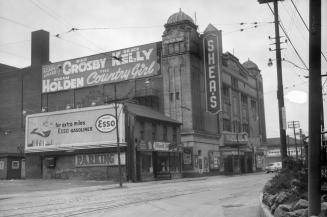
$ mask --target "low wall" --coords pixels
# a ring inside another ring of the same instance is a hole
[[[263,193],[260,193],[259,200],[259,204],[260,202],[258,213],[258,217],[274,217],[271,213],[269,207],[265,205],[262,201],[263,197]]]

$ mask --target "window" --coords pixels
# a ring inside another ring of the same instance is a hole
[[[242,132],[247,132],[249,136],[249,125],[247,124],[242,124]]]
[[[174,97],[173,98],[174,94],[175,93],[169,93],[169,97],[170,101],[173,101]]]
[[[232,77],[231,79],[232,87],[234,88],[238,88],[238,80],[237,79]]]
[[[180,52],[185,52],[185,45],[184,41],[180,42],[179,41],[180,48]]]
[[[254,120],[255,119],[257,118],[257,104],[255,100],[251,99],[251,108]]]
[[[240,132],[240,123],[237,121],[233,121],[233,132]]]
[[[177,101],[178,99],[179,101],[180,97],[179,92],[174,93],[177,94],[175,96]]]
[[[152,141],[155,141],[156,139],[157,131],[157,127],[155,123],[152,123]]]
[[[4,169],[4,165],[5,165],[4,161],[0,161],[0,170],[3,170]]]
[[[12,169],[19,169],[19,161],[12,161]]]
[[[167,141],[167,126],[163,126],[163,141]]]
[[[177,153],[171,152],[173,153],[169,153],[169,171],[172,172],[180,172],[180,160],[179,153]]]
[[[168,53],[170,55],[173,54],[178,54],[184,52],[185,52],[186,48],[185,50],[185,45],[184,41],[179,41],[181,42],[170,43],[166,46],[164,46],[166,50],[164,50],[164,54]],[[167,51],[168,49],[168,52]]]
[[[256,101],[252,99],[251,102],[251,108],[252,110],[256,110]]]
[[[144,138],[145,124],[143,120],[141,123],[140,121],[140,139],[143,140],[144,140]]]
[[[173,143],[176,144],[177,144],[177,128],[175,127],[173,127]]]
[[[142,168],[142,175],[147,176],[145,175],[150,175],[151,173],[151,177],[153,172],[152,163],[152,153],[150,152],[141,152],[141,156],[142,164],[141,162]]]
[[[163,46],[163,54],[166,55],[168,54],[168,45],[164,45],[166,46]]]
[[[223,130],[226,131],[231,131],[231,127],[230,120],[228,119],[223,119]]]
[[[174,51],[175,53],[179,53],[180,49],[179,51],[179,43],[174,43]]]
[[[229,90],[228,86],[223,85],[223,96],[227,98],[229,98]]]
[[[235,95],[233,98],[233,111],[234,115],[238,116],[239,114],[239,104],[238,99]]]
[[[241,99],[242,105],[247,105],[247,96],[246,95],[242,93],[241,95]]]
[[[173,54],[174,50],[174,47],[172,43],[168,45],[168,54]]]

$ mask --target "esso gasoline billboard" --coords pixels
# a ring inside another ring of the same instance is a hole
[[[122,105],[118,105],[118,123],[116,119],[114,105],[106,105],[94,107],[68,110],[28,115],[26,118],[26,131],[25,150],[27,153],[32,152],[40,152],[66,150],[85,149],[92,148],[117,147],[117,134],[116,130],[118,125],[120,138],[119,141],[122,146],[126,145],[125,140],[124,113],[122,110]]]

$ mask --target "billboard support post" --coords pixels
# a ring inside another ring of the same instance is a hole
[[[116,125],[116,131],[117,145],[118,161],[119,177],[119,183],[120,189],[122,186],[122,175],[121,164],[120,153],[120,149],[119,132],[119,128],[117,106],[117,96],[116,83],[114,83],[114,95],[115,109]]]

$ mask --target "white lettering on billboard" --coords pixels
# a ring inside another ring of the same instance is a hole
[[[99,154],[87,154],[75,155],[75,166],[78,167],[98,166],[114,166],[118,165],[118,154],[116,153],[103,153]],[[125,165],[126,163],[125,156],[125,152],[121,153],[120,154],[121,165]]]
[[[144,45],[138,47],[130,48],[117,51],[100,54],[92,56],[45,65],[42,68],[42,92],[44,93],[60,91],[80,88],[114,82],[151,76],[158,74],[160,68],[157,51],[156,43]]]

